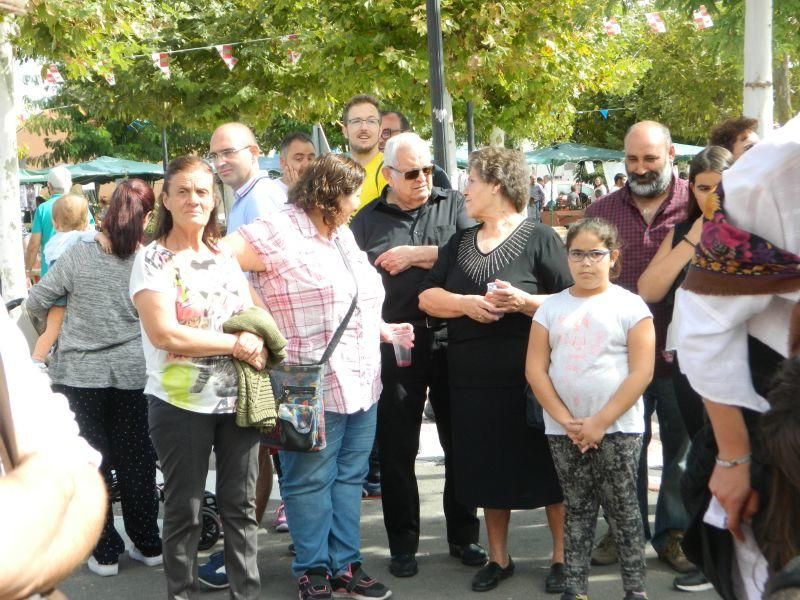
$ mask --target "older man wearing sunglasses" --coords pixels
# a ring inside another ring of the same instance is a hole
[[[350,226],[357,242],[379,270],[386,293],[381,315],[387,323],[398,318],[414,324],[415,339],[410,366],[398,367],[391,345],[382,345],[382,392],[378,405],[377,437],[380,454],[383,511],[391,555],[390,572],[397,577],[408,577],[417,574],[416,554],[420,535],[419,500],[414,464],[418,448],[423,407],[428,393],[435,412],[439,438],[445,453],[445,478],[444,505],[450,554],[468,565],[480,566],[486,561],[486,553],[478,544],[479,523],[475,509],[458,504],[453,495],[450,452],[451,445],[450,404],[446,359],[447,335],[445,323],[427,318],[418,308],[418,293],[420,285],[437,258],[439,250],[456,231],[474,225],[464,212],[464,197],[458,192],[432,186],[433,165],[428,144],[414,133],[405,132],[390,138],[385,146],[383,174],[388,184],[379,197],[367,204],[355,217]]]
[[[389,139],[405,132],[412,131],[410,123],[406,116],[402,113],[398,111],[388,111],[381,111],[380,140],[377,146],[382,153],[385,150],[385,146]],[[445,189],[451,189],[452,186],[446,172],[438,166],[433,164],[433,186]]]

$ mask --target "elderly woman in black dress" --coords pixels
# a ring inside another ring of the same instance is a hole
[[[562,494],[543,432],[527,426],[524,366],[532,315],[547,295],[561,291],[572,284],[563,243],[552,229],[525,216],[528,202],[527,169],[521,152],[498,148],[484,148],[470,155],[468,185],[464,193],[467,214],[481,224],[455,234],[440,254],[420,294],[420,306],[428,315],[448,319],[448,360],[453,409],[453,442],[456,496],[463,504],[483,507],[489,545],[489,562],[473,577],[472,590],[485,592],[513,574],[514,564],[506,549],[511,510],[545,507],[553,541],[553,556],[545,588],[552,593],[563,591],[563,517]]]

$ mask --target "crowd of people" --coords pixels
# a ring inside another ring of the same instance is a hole
[[[69,193],[68,173],[51,171],[52,198],[37,209],[26,261],[29,269],[42,254],[42,280],[31,288],[26,310],[46,327],[34,353],[43,400],[59,406],[41,381],[43,371],[68,402],[78,429],[95,454],[71,433],[65,447],[119,487],[124,528],[133,545],[126,549],[101,492],[82,500],[104,514],[100,520],[78,519],[92,545],[87,568],[101,576],[117,575],[122,553],[149,566],[163,565],[168,598],[193,599],[199,587],[229,588],[232,599],[260,597],[257,537],[276,470],[282,499],[275,521],[292,536],[292,572],[301,599],[390,598],[391,589],[365,569],[360,533],[362,495],[380,496],[393,577],[413,577],[426,567],[419,551],[421,520],[415,461],[426,398],[431,403],[444,456],[444,534],[449,555],[476,570],[469,585],[476,593],[494,589],[516,571],[509,545],[513,510],[544,508],[553,548],[543,590],[567,600],[588,599],[590,565],[619,563],[625,600],[647,599],[645,543],[678,574],[674,587],[688,592],[714,588],[725,600],[762,598],[797,581],[798,516],[797,363],[789,359],[800,347],[798,311],[800,222],[792,203],[800,184],[800,117],[759,143],[752,119],[732,119],[713,130],[709,145],[691,161],[687,181],[677,176],[670,131],[659,122],[636,122],[624,136],[625,172],[616,175],[610,193],[598,177],[591,198],[574,186],[568,203],[587,207],[583,218],[570,226],[565,240],[538,219],[553,181],[532,179],[521,151],[487,147],[470,154],[465,192],[456,192],[402,112],[383,110],[373,96],[357,95],[346,104],[340,121],[351,155],[317,155],[308,135],[293,132],[280,144],[281,180],[259,172],[257,138],[242,123],[224,123],[213,133],[207,157],[182,156],[169,162],[159,199],[145,182],[131,178],[116,186],[99,234],[91,230],[85,202]],[[288,366],[319,362],[333,342],[323,379],[325,447],[314,453],[271,449],[257,428],[237,425],[241,365],[268,372],[278,345]],[[217,501],[224,532],[224,548],[199,565],[200,513],[211,452],[216,458]],[[648,501],[648,447],[656,414],[664,463],[652,528]],[[235,191],[224,237],[218,230],[216,176]],[[270,334],[233,331],[225,324],[243,313],[271,320]],[[29,428],[31,416],[23,414],[19,378],[10,380],[11,408]],[[24,363],[24,351],[3,336],[2,365]],[[156,464],[164,475],[163,529],[157,526]],[[400,336],[409,341],[411,362],[398,362],[393,345]],[[19,590],[44,592],[58,574],[36,584],[20,578]],[[73,495],[87,472],[66,470]],[[599,512],[607,522],[607,532],[594,544]],[[72,567],[90,550],[87,543],[70,554]],[[479,545],[481,507],[488,548]],[[36,451],[15,472],[36,467]],[[88,479],[85,495],[99,486]]]

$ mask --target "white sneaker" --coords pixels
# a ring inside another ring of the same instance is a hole
[[[151,567],[156,566],[163,564],[163,553],[155,556],[145,556],[133,545],[128,551],[129,557],[134,560],[141,562],[147,566]]]
[[[87,563],[89,570],[102,577],[114,576],[118,575],[118,563],[108,564],[101,564],[96,560],[94,556],[90,556]]]

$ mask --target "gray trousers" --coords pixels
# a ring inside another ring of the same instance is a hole
[[[590,450],[583,454],[566,435],[547,435],[548,441],[563,492],[566,510],[565,525],[565,564],[567,589],[576,594],[587,594],[589,570],[599,506],[603,505],[611,522],[615,523],[614,533],[625,591],[645,591],[645,568],[643,527],[636,492],[637,472],[642,440],[642,434],[611,433],[605,436],[597,450]]]
[[[148,396],[150,434],[163,471],[165,496],[164,507],[163,546],[164,567],[167,578],[167,597],[171,600],[189,600],[197,597],[197,547],[202,528],[199,513],[201,508],[212,447],[215,453],[217,473],[217,500],[224,531],[225,564],[230,586],[230,597],[239,600],[253,600],[259,597],[260,583],[257,562],[257,522],[255,516],[255,491],[258,468],[259,435],[256,429],[237,427],[234,414],[206,414],[183,410],[152,396]]]

